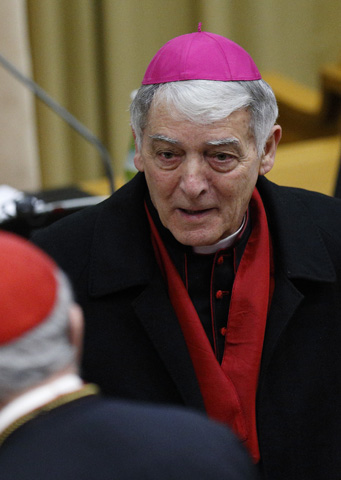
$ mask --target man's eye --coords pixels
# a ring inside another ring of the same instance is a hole
[[[228,172],[232,170],[236,167],[238,161],[236,156],[230,153],[218,152],[211,152],[213,153],[209,155],[208,159],[209,163],[213,169],[219,172],[224,172],[224,173]]]
[[[155,152],[155,159],[160,168],[165,169],[173,169],[177,168],[177,167],[181,161],[181,155],[179,155],[179,153],[166,150],[160,150]]]
[[[161,152],[160,156],[161,154],[161,158],[162,157],[167,160],[172,159],[174,157],[174,153],[166,151],[167,152]]]
[[[219,161],[224,161],[233,159],[233,156],[231,154],[223,153],[218,153],[214,155],[214,158]]]

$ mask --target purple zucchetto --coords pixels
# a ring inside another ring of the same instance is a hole
[[[176,37],[167,42],[156,54],[151,61],[145,73],[142,84],[155,84],[189,80],[242,81],[249,81],[262,79],[260,73],[252,58],[244,49],[234,42],[222,36],[207,32],[202,32],[199,25],[199,31]]]

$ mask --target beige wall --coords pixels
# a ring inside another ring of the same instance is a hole
[[[247,18],[245,28],[234,27],[236,40],[247,44],[251,50],[257,63],[262,70],[275,70],[308,86],[318,88],[319,84],[318,72],[321,65],[327,62],[341,61],[341,5],[339,0],[261,0],[257,2],[247,1],[240,2],[244,7],[241,18]]]
[[[226,36],[239,43],[250,52],[261,70],[265,71],[274,70],[286,75],[308,86],[315,88],[319,86],[318,72],[321,65],[327,62],[341,61],[341,4],[339,0],[213,0],[201,2],[203,15],[207,29]]]
[[[34,105],[31,93],[15,79],[0,64],[0,184],[6,184],[19,189],[33,190],[38,189],[40,182],[40,172],[38,158],[36,138]],[[30,53],[27,34],[26,3],[22,0],[0,0],[0,51],[3,56],[12,63],[24,74],[31,76],[30,61]]]

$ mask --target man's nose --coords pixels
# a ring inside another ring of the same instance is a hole
[[[180,183],[180,187],[185,194],[190,198],[196,198],[208,191],[208,181],[206,167],[203,161],[199,158],[193,158],[191,159],[187,159],[183,162]]]

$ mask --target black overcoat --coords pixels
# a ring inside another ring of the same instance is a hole
[[[316,479],[336,480],[341,478],[341,314],[341,200],[298,189],[280,187],[261,177],[257,185],[266,209],[272,242],[275,271],[275,288],[267,322],[257,397],[257,424],[261,455],[261,467],[264,478],[271,480]],[[35,242],[52,255],[72,279],[78,300],[85,312],[86,324],[83,371],[85,378],[98,383],[106,394],[156,402],[181,404],[203,411],[203,402],[183,335],[169,300],[165,284],[154,257],[143,202],[146,187],[143,174],[139,174],[107,200],[57,222],[36,236]]]
[[[0,448],[0,480],[203,480],[255,480],[256,472],[248,458],[245,450],[228,429],[207,420],[204,416],[188,412],[184,409],[136,404],[102,399],[96,396],[92,396],[73,401],[43,413],[26,422],[7,437]]]

